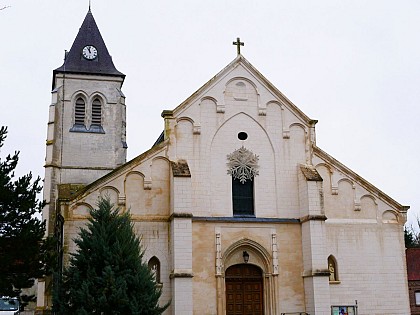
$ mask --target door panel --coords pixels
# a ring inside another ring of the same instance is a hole
[[[227,269],[225,274],[226,292],[226,307],[227,315],[263,315],[263,283],[262,272],[257,266],[246,264],[242,264],[238,265],[235,265]]]

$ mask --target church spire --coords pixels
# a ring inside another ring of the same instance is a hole
[[[82,24],[70,50],[66,55],[64,63],[62,66],[54,70],[54,78],[56,73],[73,73],[86,74],[103,75],[118,76],[124,78],[124,74],[117,70],[114,64],[99,30],[92,13],[89,0],[89,10]]]

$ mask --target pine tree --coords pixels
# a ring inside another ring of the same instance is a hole
[[[32,287],[36,278],[42,277],[45,273],[45,263],[48,241],[43,240],[45,232],[45,223],[38,219],[35,215],[40,213],[44,204],[37,199],[37,194],[41,192],[42,188],[40,184],[41,179],[39,177],[33,181],[31,173],[16,179],[14,173],[18,163],[19,157],[19,152],[16,152],[12,155],[8,155],[3,161],[0,157],[0,296],[20,297],[26,302],[34,299],[34,297],[20,296],[23,288],[28,288]],[[7,127],[0,127],[0,148],[2,147],[7,135]]]
[[[75,314],[82,315],[87,314],[156,315],[161,314],[170,304],[160,307],[158,303],[161,292],[156,286],[153,274],[142,260],[143,256],[139,239],[134,232],[129,213],[119,214],[119,208],[115,209],[108,199],[100,199],[98,203],[98,209],[91,211],[91,216],[86,228],[82,228],[75,242],[78,248],[76,252],[71,256],[69,266],[64,271],[60,287],[55,289],[54,310],[60,314]]]
[[[407,226],[404,227],[404,231],[405,247],[408,248],[420,248],[420,218],[417,218],[416,223],[416,224],[413,228],[413,225]]]

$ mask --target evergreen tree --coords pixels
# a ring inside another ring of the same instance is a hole
[[[161,308],[158,303],[161,292],[156,286],[154,276],[142,260],[143,256],[139,238],[135,235],[129,213],[119,214],[119,208],[115,209],[108,199],[100,199],[98,203],[98,209],[91,211],[91,216],[86,228],[82,228],[75,242],[78,248],[76,252],[70,257],[70,265],[64,270],[60,287],[55,290],[54,308],[57,313],[64,315],[76,314],[81,315],[87,314],[156,315],[160,314],[168,307],[169,303]]]
[[[413,225],[408,226],[410,227],[405,226],[404,229],[405,248],[420,248],[420,218],[417,218],[416,227],[413,227]]]
[[[39,177],[32,182],[32,174],[30,173],[14,180],[14,172],[19,159],[19,152],[16,152],[12,155],[8,155],[3,161],[0,157],[0,296],[20,297],[24,304],[35,297],[21,296],[22,288],[29,288],[33,286],[35,279],[43,276],[45,272],[45,263],[47,248],[49,242],[43,239],[45,232],[45,222],[41,222],[35,215],[40,213],[44,204],[37,199],[37,194],[41,192],[40,179]],[[3,145],[7,135],[7,127],[0,127],[0,150]]]

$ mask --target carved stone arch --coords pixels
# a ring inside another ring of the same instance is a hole
[[[250,108],[250,106],[256,106],[258,111],[258,116],[266,116],[266,107],[264,103],[261,107],[260,100],[260,94],[256,85],[256,84],[247,78],[243,77],[234,77],[227,81],[223,92],[224,96],[224,101],[226,105],[235,107],[235,111],[239,111],[243,110],[248,111]],[[244,104],[248,105],[244,108]]]
[[[327,260],[328,264],[328,269],[330,273],[330,275],[329,279],[330,283],[339,282],[339,268],[337,260],[333,254],[329,255]]]
[[[139,171],[128,171],[130,172],[126,173],[124,180],[124,189],[126,193],[127,190],[126,183],[129,176],[135,175],[139,175],[142,179],[144,184],[146,176],[141,172]],[[146,188],[144,187],[143,187],[144,189]]]
[[[361,207],[360,200],[357,200],[356,193],[356,187],[354,182],[346,177],[342,177],[337,182],[337,192],[332,194],[338,195],[338,199],[336,199],[336,205],[335,210],[337,210],[337,215],[342,218],[349,218],[353,216],[355,211],[360,211]]]
[[[126,175],[124,179],[125,182],[127,178],[127,177],[131,175],[136,174],[142,176],[144,179],[145,177],[145,176],[142,172],[138,171],[128,171],[130,172],[126,173]]]
[[[193,135],[196,134],[195,129],[194,129],[196,125],[193,119],[189,117],[181,117],[177,119],[177,122],[174,128],[174,132],[176,140],[175,145],[176,143],[176,154],[177,158],[182,159],[188,159],[190,155],[193,150],[194,143],[193,139]],[[199,125],[197,125],[198,129],[197,135],[200,133],[199,129]]]
[[[151,178],[149,179],[152,179],[153,175],[153,165],[162,162],[166,163],[168,166],[168,171],[167,175],[169,180],[170,168],[169,170],[170,161],[167,157],[163,156],[155,156],[157,157],[153,157],[150,164],[151,172]]]
[[[316,168],[321,167],[325,167],[329,172],[331,175],[334,171],[333,169],[329,164],[323,163],[319,163],[314,167]]]
[[[233,191],[232,178],[227,172],[226,161],[227,163],[227,155],[233,151],[243,146],[248,150],[259,156],[259,177],[255,177],[255,181],[253,180],[254,187],[249,187],[247,196],[253,196],[254,206],[253,216],[274,215],[277,204],[277,199],[273,202],[273,206],[269,209],[263,201],[275,195],[277,182],[275,176],[278,165],[272,138],[262,126],[259,122],[249,115],[240,111],[223,122],[213,134],[209,144],[209,150],[207,156],[209,168],[208,172],[213,175],[209,178],[211,195],[217,195],[221,198],[208,198],[208,207],[205,211],[210,211],[210,209],[218,209],[212,215],[233,215],[234,211],[233,206]],[[245,141],[241,140],[238,136],[240,132],[245,132],[249,135]],[[254,188],[254,194],[249,193]],[[260,151],[265,153],[260,155]],[[228,209],[225,205],[229,205]]]
[[[334,171],[332,167],[328,164],[323,162],[316,164],[315,168],[319,173],[323,179],[323,189],[325,193],[329,192],[332,195],[336,194],[338,191],[337,187],[334,186],[333,181],[333,175]],[[324,199],[324,202],[328,200]],[[324,197],[327,198],[329,197],[327,196]]]
[[[357,211],[361,211],[358,216],[361,218],[369,219],[373,219],[377,220],[378,216],[377,214],[378,212],[378,205],[376,200],[375,197],[370,194],[368,194],[360,195],[364,192],[360,192],[360,194],[357,189],[356,191],[355,202],[355,210]]]
[[[145,246],[144,259],[148,261],[149,260],[154,256],[158,258],[161,263],[168,264],[168,257],[166,253],[154,247],[151,247]],[[142,242],[146,241],[143,238]]]
[[[354,182],[347,178],[342,178],[336,183],[340,184],[342,182],[348,182],[350,185],[351,183],[351,185],[354,190]]]
[[[283,139],[290,139],[290,131],[286,125],[288,115],[285,111],[285,107],[283,103],[277,100],[270,100],[264,105],[266,112],[267,119],[266,122],[266,128],[272,130],[276,134],[281,133]]]
[[[120,193],[118,189],[112,186],[105,186],[99,189],[100,197],[105,198],[109,197],[111,204],[113,204],[116,208],[118,205],[118,204]]]
[[[75,217],[83,216],[84,217],[89,215],[89,212],[93,210],[94,209],[89,203],[83,202],[78,202],[70,207],[70,216],[74,218]]]
[[[263,296],[264,314],[278,314],[277,310],[278,300],[278,294],[276,294],[277,276],[273,274],[272,265],[272,258],[267,250],[262,245],[255,241],[245,238],[244,238],[230,245],[224,252],[221,258],[222,262],[222,272],[220,275],[216,275],[217,283],[217,302],[218,314],[225,314],[227,305],[226,298],[226,282],[225,273],[229,267],[238,266],[245,266],[248,264],[258,267],[262,271],[263,291]],[[244,262],[244,251],[250,256],[248,262]]]
[[[225,111],[225,105],[220,103],[216,98],[210,96],[206,96],[202,98],[201,98],[199,103],[200,111],[200,119],[202,120],[205,118],[207,122],[210,117],[214,117],[212,115],[208,116],[214,112],[219,113],[224,113]]]
[[[101,195],[103,191],[106,190],[110,190],[115,191],[115,194],[116,192],[119,196],[120,193],[118,189],[116,187],[112,186],[105,186],[101,188],[100,187],[99,191]]]
[[[213,146],[214,139],[215,139],[221,129],[233,119],[240,115],[244,115],[251,119],[254,122],[259,126],[266,136],[270,144],[273,153],[274,151],[274,146],[268,133],[267,134],[267,130],[255,119],[251,116],[243,112],[240,112],[230,117],[221,124],[216,131],[213,136],[210,142],[210,146]]]
[[[399,215],[397,211],[391,210],[387,210],[382,213],[382,223],[389,224],[398,224],[399,222]]]
[[[148,266],[149,270],[153,273],[156,283],[159,284],[161,283],[161,262],[156,256],[152,256],[148,261]]]
[[[298,127],[302,128],[305,134],[305,137],[307,133],[307,129],[305,125],[301,123],[295,122],[296,123],[292,123],[289,125],[289,129],[291,129],[293,127]]]
[[[178,123],[182,121],[187,121],[191,123],[192,124],[194,124],[194,120],[190,117],[182,116],[184,117],[181,117],[177,118],[176,122]]]
[[[295,159],[301,163],[305,163],[309,164],[311,159],[310,154],[310,147],[308,133],[306,126],[299,122],[295,122],[290,124],[288,128],[288,133],[289,137],[292,141],[293,145],[289,145],[290,154],[293,156],[292,159]]]
[[[88,103],[89,99],[89,97],[85,91],[81,90],[78,90],[74,92],[71,97],[71,103],[74,104],[76,100],[80,97],[86,102],[86,104]]]
[[[127,211],[128,210],[134,215],[138,215],[146,211],[146,204],[145,199],[146,201],[146,196],[145,189],[148,189],[145,184],[145,176],[142,172],[133,170],[126,174],[124,181],[124,200]]]
[[[223,272],[232,265],[244,263],[243,252],[246,251],[249,255],[249,259],[248,263],[253,264],[261,268],[264,274],[271,274],[272,272],[271,256],[267,250],[259,243],[249,239],[245,238],[234,243],[227,248],[223,254],[222,257]]]
[[[157,157],[153,157],[152,159],[152,163],[153,165],[153,161],[158,160],[163,160],[167,162],[168,164],[170,161],[167,157],[163,156],[155,156]]]
[[[157,157],[153,157],[151,161],[150,166],[152,168],[154,163],[164,162],[165,163],[169,166],[170,165],[170,161],[167,157],[163,156],[155,156]],[[169,177],[169,173],[170,173],[168,168],[168,179]],[[150,175],[153,176],[153,174]]]
[[[91,103],[92,103],[94,99],[98,98],[101,102],[103,106],[108,103],[108,100],[106,96],[102,93],[98,91],[95,91],[90,95],[88,100],[90,104]]]
[[[99,92],[95,92],[90,95],[88,105],[88,119],[89,131],[94,132],[104,133],[103,124],[104,126],[104,109],[107,102],[105,95]]]
[[[235,81],[236,81],[240,80],[245,81],[251,85],[252,85],[255,90],[257,95],[259,95],[259,92],[257,87],[255,83],[249,79],[245,77],[234,77],[232,78],[226,82],[225,87],[225,88],[231,83]]]
[[[171,172],[170,161],[166,157],[162,156],[157,156],[152,158],[149,162],[150,167],[148,171],[148,178],[145,178],[144,183],[145,189],[153,190],[151,202],[151,206],[155,211],[159,211],[159,215],[169,215],[170,209],[170,198],[168,198],[168,193],[170,190],[170,177]]]
[[[87,119],[86,121],[88,110],[88,96],[83,90],[78,90],[71,96],[72,116],[72,123],[73,127],[69,130],[72,131],[81,132],[86,131]]]
[[[267,108],[268,106],[273,104],[279,106],[280,108],[284,105],[282,103],[276,100],[271,100],[267,102],[266,103]]]
[[[371,199],[373,201],[375,205],[378,205],[377,201],[375,197],[369,194],[365,194],[366,195],[362,195],[360,198],[360,200],[361,200],[365,198]]]
[[[201,98],[200,101],[200,106],[202,102],[206,100],[211,101],[216,105],[218,104],[218,103],[217,99],[211,96],[205,96]]]
[[[82,205],[87,207],[91,210],[95,209],[88,203],[83,201],[79,202],[78,202],[71,206],[70,209],[71,210],[75,209],[77,207]]]
[[[148,266],[150,261],[153,257],[155,257],[159,260],[160,264],[160,283],[158,284],[162,285],[169,280],[169,258],[167,252],[163,251],[159,249],[154,246],[149,246],[145,245],[144,257],[144,261],[148,263]],[[143,242],[147,241],[144,239],[142,239],[142,243]]]

